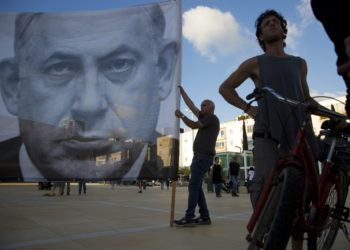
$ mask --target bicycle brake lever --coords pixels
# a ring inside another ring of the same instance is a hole
[[[263,93],[262,89],[258,88],[255,88],[253,92],[247,95],[246,98],[247,100],[251,100],[251,99],[255,98],[255,100],[257,100],[261,98]]]

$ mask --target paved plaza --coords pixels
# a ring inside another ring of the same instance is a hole
[[[227,250],[235,250],[246,249],[247,245],[245,241],[246,231],[245,227],[251,212],[251,207],[248,194],[242,192],[239,197],[233,197],[229,194],[224,193],[222,198],[216,198],[213,193],[206,194],[212,220],[212,225],[205,225],[188,228],[170,227],[170,216],[171,190],[161,190],[159,186],[155,187],[149,187],[142,193],[138,193],[138,188],[133,186],[118,186],[113,190],[109,184],[87,184],[87,196],[79,196],[77,185],[71,184],[71,196],[44,196],[48,191],[39,190],[36,184],[22,184],[12,185],[0,184],[0,250],[11,249],[96,249],[100,250],[111,249],[135,249],[170,250],[174,249]],[[187,187],[176,187],[175,218],[182,217],[186,208],[187,194]],[[350,249],[350,245],[340,231],[334,249]],[[347,203],[349,207],[349,198]]]

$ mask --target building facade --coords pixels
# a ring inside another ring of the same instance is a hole
[[[250,152],[253,148],[253,142],[252,137],[254,122],[254,120],[247,115],[240,115],[231,121],[220,124],[220,130],[216,145],[216,152],[221,155],[226,154],[231,155],[234,153],[241,153],[243,146],[243,120],[245,121],[246,133],[247,134],[248,146]],[[190,167],[193,154],[192,145],[197,132],[197,130],[193,130],[189,129],[180,134],[180,152],[179,167]],[[340,113],[345,114],[345,110],[344,105],[346,98],[345,96],[341,96],[336,98],[316,100],[323,106],[329,109],[333,106],[335,111]],[[328,119],[324,117],[312,116],[313,129],[316,135],[318,135],[321,127],[322,122]]]
[[[253,119],[246,115],[244,116],[237,116],[234,120],[224,123],[220,123],[220,129],[216,145],[216,153],[221,155],[226,152],[237,153],[241,153],[243,150],[242,146],[243,144],[243,120],[245,121],[248,143],[248,149],[250,150],[253,148],[252,133],[254,123]],[[193,150],[192,148],[194,139],[197,133],[197,130],[189,129],[180,134],[180,152],[179,167],[190,167],[193,155]]]

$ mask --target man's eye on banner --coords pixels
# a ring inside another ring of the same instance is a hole
[[[94,180],[125,179],[123,180],[170,178],[177,173],[178,141],[177,135],[178,125],[174,116],[168,116],[169,112],[175,110],[178,103],[175,85],[180,82],[180,32],[181,18],[180,1],[171,1],[122,9],[88,12],[0,14],[0,82],[2,99],[0,106],[0,180],[23,181],[83,179]]]

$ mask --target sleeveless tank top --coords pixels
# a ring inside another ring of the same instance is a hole
[[[266,95],[266,97],[262,98],[258,101],[258,114],[255,119],[254,131],[261,133],[269,133],[273,139],[279,142],[282,149],[289,150],[294,144],[296,135],[304,119],[306,114],[302,108],[298,107],[292,107],[287,104],[282,103],[274,97],[270,95]],[[302,77],[302,60],[300,57],[290,56],[283,58],[273,56],[261,55],[258,58],[260,73],[260,87],[269,87],[273,89],[279,94],[284,97],[299,101],[304,101],[304,96],[301,83]],[[308,142],[313,136],[313,131],[309,129]]]

